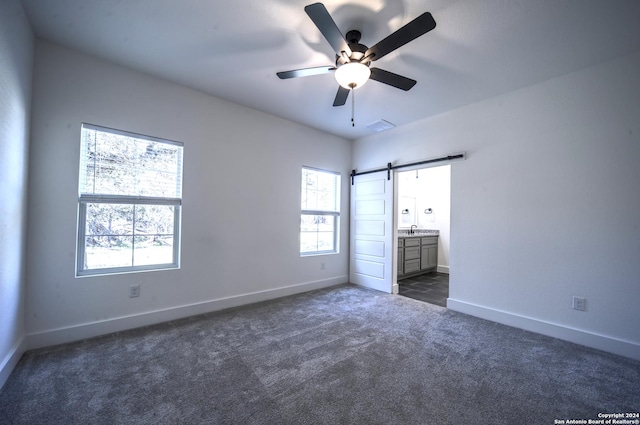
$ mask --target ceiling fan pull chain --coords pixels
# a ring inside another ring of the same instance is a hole
[[[355,103],[355,92],[352,86],[351,90],[352,106],[352,112],[351,117],[352,127],[355,127],[354,117]]]

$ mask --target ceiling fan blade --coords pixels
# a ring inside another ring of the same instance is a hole
[[[342,52],[346,52],[347,56],[351,56],[352,52],[349,47],[347,42],[325,7],[322,3],[315,3],[305,7],[305,11],[334,50],[338,56],[342,56]]]
[[[374,61],[379,59],[391,52],[430,31],[436,27],[436,23],[432,16],[429,12],[426,12],[413,20],[373,46],[366,51],[365,57],[372,55],[371,60]]]
[[[371,72],[370,78],[379,82],[407,91],[411,89],[416,83],[416,81],[400,75],[387,71],[377,68],[370,68]]]
[[[345,88],[341,86],[340,85],[338,91],[334,100],[333,106],[343,106],[346,102],[347,99],[350,92],[350,90]]]
[[[328,73],[335,70],[336,68],[332,66],[323,66],[321,67],[316,67],[303,69],[293,70],[289,71],[277,72],[277,76],[281,79],[285,79],[303,77],[323,74]]]

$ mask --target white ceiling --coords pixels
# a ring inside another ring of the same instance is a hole
[[[425,11],[431,12],[438,25],[435,29],[376,62],[374,66],[418,80],[416,86],[407,93],[372,80],[356,91],[356,127],[351,127],[351,99],[342,107],[331,106],[338,86],[331,74],[284,80],[275,77],[277,71],[335,64],[335,53],[303,10],[312,0],[23,0],[25,9],[37,36],[219,97],[350,139],[356,139],[373,133],[365,126],[382,118],[399,126],[605,61],[640,49],[640,0],[325,0],[324,4],[344,35],[350,29],[361,30],[363,44],[371,46]]]

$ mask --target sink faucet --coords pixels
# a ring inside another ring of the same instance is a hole
[[[415,225],[411,225],[410,232],[410,234],[414,234],[414,228],[413,230],[414,226],[415,226],[417,230],[417,225],[413,224]]]

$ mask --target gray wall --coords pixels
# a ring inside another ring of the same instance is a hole
[[[30,347],[56,343],[340,283],[348,281],[348,177],[351,161],[351,145],[348,141],[85,55],[45,42],[38,42],[36,48],[29,199],[27,329]],[[80,129],[83,122],[184,142],[182,239],[182,266],[179,270],[74,278]],[[299,251],[301,169],[303,165],[338,171],[343,175],[341,244],[339,254],[300,258]],[[141,283],[141,297],[128,299],[128,286],[133,283]],[[320,269],[320,262],[326,263],[325,271]]]
[[[353,145],[354,167],[360,170],[377,168],[389,162],[405,163],[466,150],[468,159],[451,164],[451,195],[450,308],[634,357],[640,358],[640,330],[637,311],[640,294],[640,82],[640,52],[630,55],[389,131],[358,140]],[[583,312],[571,309],[572,295],[585,297],[587,309]]]
[[[24,349],[25,278],[24,273],[27,185],[28,145],[28,134],[31,98],[31,84],[34,38],[19,0],[0,0],[0,7],[0,201],[0,388],[21,356]]]

